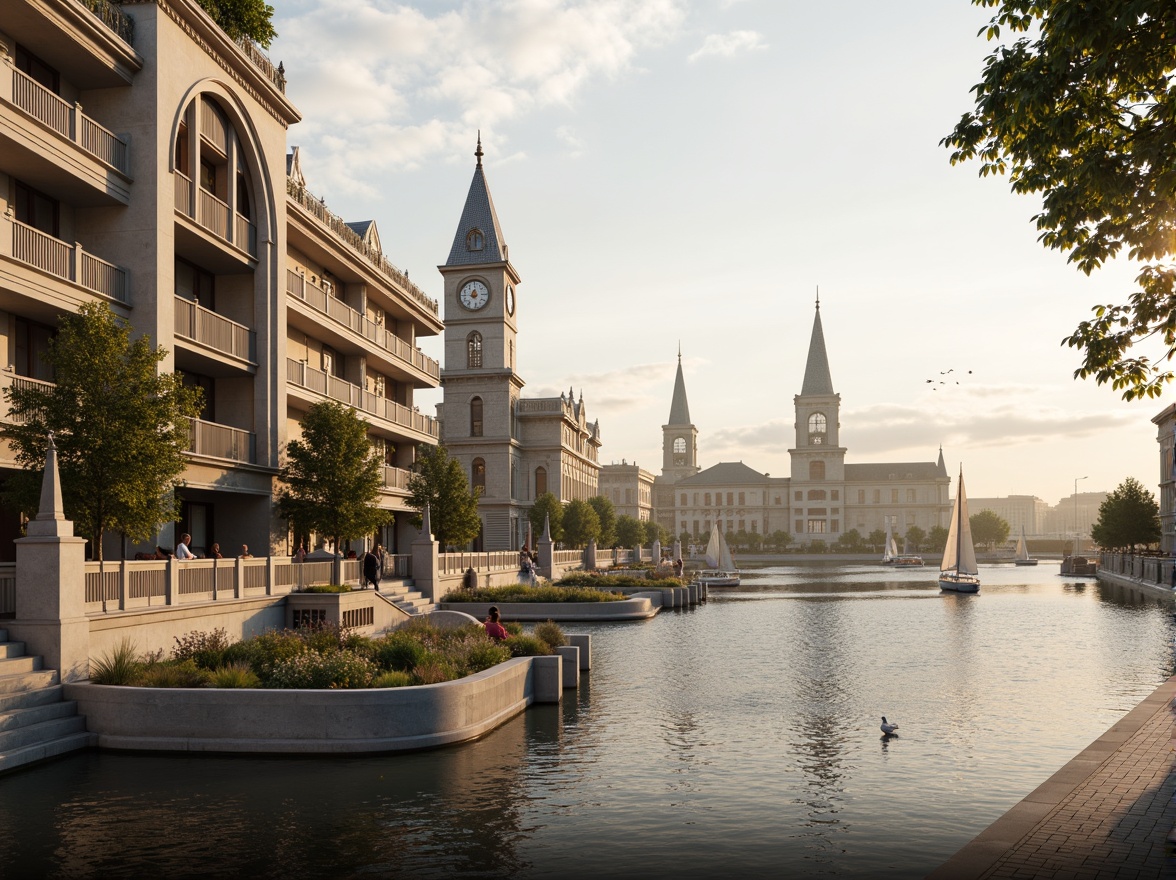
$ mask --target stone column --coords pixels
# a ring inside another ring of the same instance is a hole
[[[652,545],[651,561],[656,569],[660,564],[661,560],[661,544],[660,540],[655,540]]]
[[[430,507],[427,503],[423,511],[421,531],[411,544],[412,570],[412,579],[417,590],[431,602],[436,603],[440,601],[439,556],[438,545],[431,532],[431,518]]]
[[[62,682],[89,678],[90,627],[85,614],[85,538],[73,536],[73,523],[64,516],[55,444],[50,435],[38,515],[27,526],[25,538],[16,539],[16,619],[5,624],[13,639],[25,642],[29,654],[42,656],[46,667],[58,669]]]
[[[544,530],[538,542],[538,551],[539,557],[538,561],[539,573],[549,579],[554,580],[554,543],[551,538],[549,517],[545,515]]]
[[[584,568],[590,571],[597,569],[597,542],[594,538],[590,540],[584,555],[583,562]]]

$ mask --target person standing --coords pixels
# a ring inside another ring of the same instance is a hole
[[[365,554],[362,567],[363,571],[363,579],[362,588],[366,590],[369,583],[378,591],[381,574],[381,564],[375,548],[368,550]]]
[[[191,534],[184,533],[181,537],[180,541],[176,548],[175,557],[178,560],[186,560],[195,558],[195,554],[190,550]]]

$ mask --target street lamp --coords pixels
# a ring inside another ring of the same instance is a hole
[[[1081,480],[1086,480],[1088,476],[1075,478],[1074,483],[1074,505],[1075,527],[1076,537],[1072,555],[1077,556],[1080,542],[1080,529],[1078,519],[1077,483]]]

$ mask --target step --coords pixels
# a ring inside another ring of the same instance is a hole
[[[70,717],[47,720],[0,732],[0,754],[85,731],[85,718],[75,714]]]
[[[5,658],[13,658],[23,656],[25,652],[25,642],[16,642],[0,641],[0,659]]]
[[[0,674],[0,696],[53,686],[59,683],[58,671],[54,669],[37,669],[36,671],[22,672],[11,674]]]
[[[18,656],[0,659],[0,676],[3,676],[34,671],[42,669],[42,658],[38,656]]]
[[[60,701],[40,705],[14,709],[0,714],[0,732],[17,729],[46,721],[50,721],[77,716],[77,705],[75,701],[58,700]]]
[[[93,747],[97,745],[97,735],[89,732],[78,732],[47,741],[0,753],[0,773],[42,761],[71,752]]]
[[[61,703],[63,695],[63,687],[55,682],[51,682],[25,690],[20,690],[9,693],[0,693],[0,714],[54,703]],[[32,675],[43,675],[47,673],[57,676],[54,670],[45,670]]]

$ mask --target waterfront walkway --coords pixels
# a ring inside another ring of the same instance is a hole
[[[931,880],[1000,880],[1028,878],[1114,878],[1118,879],[1176,877],[1168,839],[1176,824],[1176,773],[1173,769],[1173,698],[1176,693],[1175,675],[1049,779],[927,877]]]

